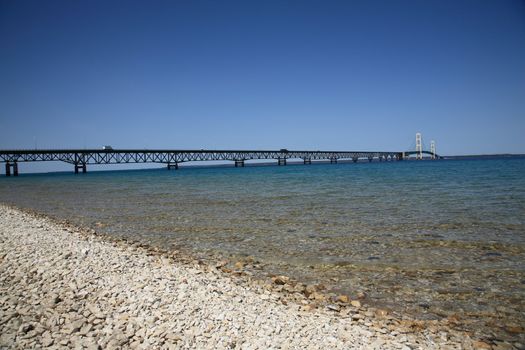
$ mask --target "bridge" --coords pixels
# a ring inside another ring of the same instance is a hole
[[[426,155],[430,156],[431,159],[443,159],[443,157],[431,151],[422,150],[420,151],[407,151],[403,152],[403,158],[406,159],[412,155],[416,155],[416,159],[422,159],[423,155]]]
[[[0,150],[0,162],[5,163],[6,175],[10,176],[12,167],[14,176],[18,176],[18,162],[60,161],[74,165],[74,173],[87,172],[87,165],[94,164],[165,163],[168,169],[177,169],[180,163],[195,161],[232,161],[236,167],[244,167],[246,161],[253,160],[276,160],[278,165],[286,165],[289,159],[301,159],[306,164],[311,164],[315,160],[327,160],[331,163],[336,163],[340,160],[351,160],[355,162],[361,159],[383,161],[403,160],[403,152],[319,151],[293,151],[284,149],[278,150],[153,150],[123,149],[90,149],[86,150],[76,149],[69,150]]]
[[[283,149],[279,150],[151,150],[124,149],[120,150],[88,149],[72,149],[70,150],[0,150],[0,163],[5,163],[6,176],[11,176],[11,168],[14,176],[18,176],[18,163],[23,162],[52,161],[60,161],[74,165],[74,173],[87,172],[87,165],[102,164],[156,163],[166,164],[167,169],[177,169],[180,163],[195,161],[232,161],[236,167],[244,167],[246,161],[253,160],[276,160],[278,165],[286,165],[289,159],[302,159],[304,164],[312,164],[312,161],[329,161],[336,164],[339,160],[351,160],[355,163],[359,160],[396,161],[402,160],[413,154],[420,154],[420,151],[398,152],[339,151],[291,151]],[[429,151],[421,151],[425,154],[434,155]]]
[[[404,152],[392,151],[394,152],[385,151],[381,152],[367,151],[299,151],[283,149],[276,150],[168,150],[114,149],[110,148],[98,149],[26,150],[0,150],[0,163],[5,163],[6,176],[11,176],[11,169],[14,176],[18,176],[18,162],[59,161],[73,165],[74,173],[87,173],[87,165],[106,164],[155,163],[165,164],[167,169],[178,169],[180,163],[195,161],[232,161],[236,167],[244,167],[246,161],[253,160],[276,160],[278,165],[283,166],[291,159],[301,159],[304,164],[312,164],[312,161],[329,161],[333,164],[341,160],[349,160],[356,162],[360,160],[377,161],[400,161],[408,158],[412,155],[416,155],[416,159],[423,159],[423,154],[429,154],[433,160],[442,158],[435,153],[435,143],[432,142],[431,151],[424,151],[421,142],[421,134],[417,133],[416,138],[416,150]]]

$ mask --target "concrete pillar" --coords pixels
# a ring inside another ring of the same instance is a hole
[[[282,166],[286,165],[286,162],[287,164],[286,158],[278,158],[278,164],[279,166],[284,165]]]
[[[305,158],[304,161],[305,166],[307,164],[311,164],[311,158]]]
[[[172,163],[168,162],[167,165],[167,170],[175,169],[176,171],[179,167],[178,166],[178,162]]]
[[[244,167],[244,160],[240,159],[242,160],[235,160],[235,167]]]
[[[6,176],[10,176],[11,175],[11,171],[10,164],[9,162],[6,162],[5,168],[6,172]]]
[[[336,164],[338,160],[337,158],[333,157],[334,158],[330,158],[330,163],[332,164]]]
[[[355,164],[358,160],[358,157],[353,157],[352,160]]]
[[[372,162],[373,161],[373,157],[368,157],[369,162]]]
[[[86,173],[87,171],[87,167],[85,163],[75,163],[75,174],[77,174],[79,173],[79,169],[83,170],[82,171],[82,173]]]
[[[14,176],[18,176],[18,163],[15,161],[13,164],[13,174]]]

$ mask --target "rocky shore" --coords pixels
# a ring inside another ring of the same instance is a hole
[[[235,263],[234,270],[225,268],[225,264],[208,265],[149,249],[139,245],[107,239],[96,234],[58,224],[50,219],[0,205],[0,348],[61,348],[116,349],[120,348],[143,349],[157,348],[164,349],[192,348],[205,349],[447,349],[511,349],[522,345],[471,339],[467,333],[446,328],[444,324],[424,324],[396,318],[387,311],[368,308],[344,295],[332,296],[323,294],[322,286],[304,286],[284,276],[275,276],[270,283],[254,280],[242,272],[245,262]]]

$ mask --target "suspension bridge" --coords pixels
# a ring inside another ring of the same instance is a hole
[[[196,161],[229,161],[234,162],[235,167],[244,167],[245,162],[252,160],[276,160],[279,166],[286,165],[289,160],[302,160],[304,164],[310,164],[314,161],[328,161],[333,164],[339,161],[349,160],[355,162],[362,160],[373,161],[401,161],[415,155],[415,159],[423,159],[426,154],[431,159],[437,159],[441,158],[436,152],[434,140],[432,141],[430,150],[424,150],[421,134],[417,132],[415,148],[405,152],[394,151],[301,151],[284,149],[276,150],[153,150],[127,149],[114,149],[110,147],[105,147],[101,149],[60,149],[54,150],[48,149],[36,150],[0,150],[0,163],[5,163],[5,176],[19,176],[18,163],[25,162],[59,161],[71,164],[75,173],[87,173],[87,165],[145,163],[156,163],[165,164],[168,170],[178,169],[180,163]]]

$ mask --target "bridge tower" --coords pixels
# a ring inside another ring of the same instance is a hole
[[[431,154],[432,159],[436,159],[436,149],[435,142],[433,139],[430,144],[430,151],[432,155]]]
[[[423,152],[422,154],[423,149],[422,144],[422,136],[420,132],[416,133],[416,155],[416,159],[422,159],[423,157]]]

